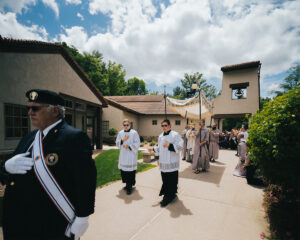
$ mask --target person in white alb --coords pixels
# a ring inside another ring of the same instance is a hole
[[[120,149],[118,168],[120,169],[122,178],[122,182],[126,184],[124,188],[129,196],[132,192],[132,187],[136,184],[135,178],[137,166],[138,150],[140,146],[140,138],[137,132],[130,128],[130,124],[128,119],[123,119],[123,125],[124,129],[120,131],[117,137],[116,142],[117,147]]]
[[[195,135],[195,131],[196,133],[194,126],[195,125],[191,125],[190,124],[189,129],[186,134],[187,144],[187,149],[188,155],[187,160],[188,162],[192,162],[193,157],[194,153],[195,141],[196,136]]]
[[[162,179],[162,185],[161,190],[159,195],[164,196],[162,201],[160,203],[162,207],[166,206],[177,198],[178,174],[180,158],[180,153],[183,147],[183,140],[180,135],[180,134],[172,130],[171,131],[171,126],[170,122],[167,118],[166,120],[162,121],[161,126],[163,130],[158,139],[158,146],[155,146],[153,150],[154,150],[156,156],[159,156],[159,165],[161,173]]]

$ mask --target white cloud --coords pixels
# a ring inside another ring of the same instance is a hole
[[[21,39],[40,40],[47,41],[47,38],[48,34],[45,28],[41,26],[36,25],[26,26],[19,23],[18,22],[16,17],[16,13],[9,12],[5,14],[0,13],[0,34],[5,37],[19,38]]]
[[[268,87],[268,91],[279,90],[280,90],[280,84],[275,83],[271,83]]]
[[[84,21],[84,17],[79,13],[77,13],[77,17],[78,17],[83,21]]]
[[[80,0],[66,0],[66,4],[73,4],[77,5],[82,3],[82,1]]]
[[[172,85],[187,73],[201,72],[212,83],[217,79],[221,80],[222,74],[220,68],[225,65],[234,64],[248,61],[261,60],[262,64],[261,75],[262,86],[266,91],[272,82],[277,85],[278,81],[270,82],[270,76],[286,71],[293,63],[300,62],[300,1],[287,1],[279,3],[269,0],[260,1],[256,0],[218,0],[214,1],[204,0],[171,0],[168,5],[160,3],[154,0],[89,0],[89,12],[94,15],[101,13],[110,18],[110,25],[104,30],[93,26],[93,33],[89,36],[87,30],[80,26],[75,26],[63,29],[64,33],[57,35],[55,40],[64,41],[75,46],[81,51],[87,51],[98,50],[103,53],[106,60],[113,60],[124,65],[128,78],[135,76],[144,79],[147,83],[154,82],[160,85],[166,83]],[[32,39],[45,38],[46,30],[35,25],[28,27],[18,24],[14,15],[10,31],[1,19],[1,33],[5,30],[15,37],[19,28],[26,30],[26,36],[33,36]],[[34,3],[33,0],[23,0],[21,10]],[[57,4],[52,0],[53,6],[57,6],[57,17],[59,13]],[[66,0],[68,4],[76,1]],[[20,6],[15,5],[15,9],[20,9]],[[0,4],[0,9],[4,6]],[[22,34],[18,35],[23,38]]]
[[[34,5],[36,4],[36,0],[16,0],[18,1],[10,0],[1,0],[0,3],[0,11],[3,11],[5,7],[9,9],[14,12],[19,13],[21,13],[23,9],[27,10],[29,5]]]
[[[119,63],[122,63],[127,71],[127,77],[137,76],[149,82],[164,83],[172,83],[183,77],[184,73],[202,72],[207,79],[216,78],[221,80],[222,74],[220,67],[226,65],[256,60],[261,60],[262,64],[261,74],[262,78],[285,71],[295,62],[300,60],[300,38],[299,34],[300,26],[300,1],[292,1],[273,4],[273,1],[239,1],[235,0],[217,1],[180,0],[170,2],[169,6],[159,5],[161,13],[160,18],[156,17],[157,10],[151,1],[131,0],[127,1],[91,0],[89,6],[89,10],[91,14],[103,13],[111,18],[111,24],[105,33],[92,35],[83,46],[77,46],[82,51],[91,51],[96,49],[102,52],[106,59],[112,59]]]
[[[80,49],[84,49],[85,45],[87,41],[88,37],[87,33],[85,32],[83,27],[76,26],[68,29],[65,29],[66,34],[59,34],[58,39],[60,41],[62,41],[68,43],[69,45],[73,45],[79,48]]]
[[[37,0],[1,0],[0,3],[0,11],[4,12],[4,8],[8,8],[9,9],[13,12],[21,14],[23,9],[26,11],[29,9],[29,6],[34,5],[36,4]],[[42,0],[43,4],[44,4],[49,7],[55,12],[57,18],[59,15],[59,10],[58,5],[55,0]]]
[[[57,18],[59,17],[59,9],[58,5],[55,0],[42,0],[43,3],[47,6],[51,8],[55,13]]]

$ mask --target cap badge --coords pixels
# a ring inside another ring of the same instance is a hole
[[[37,99],[38,95],[39,94],[35,91],[32,91],[29,95],[30,100],[32,100],[33,101]]]
[[[50,166],[51,166],[55,165],[58,161],[59,158],[57,154],[55,153],[51,153],[47,155],[46,158],[46,164]]]

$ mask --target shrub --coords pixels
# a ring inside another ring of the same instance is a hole
[[[299,140],[300,130],[300,85],[283,95],[264,105],[264,107],[261,112],[257,113],[252,117],[248,140],[250,144],[250,157],[260,170],[264,177],[270,184],[265,190],[264,201],[270,225],[271,235],[271,239],[298,239],[299,235],[298,216],[300,207],[299,192],[299,158],[300,144]]]
[[[113,128],[109,128],[109,132],[108,132],[110,136],[115,136],[117,132],[117,129],[116,129],[112,127]]]
[[[251,158],[261,171],[264,177],[270,182],[288,189],[293,189],[297,190],[300,178],[298,173],[300,167],[299,163],[300,141],[299,143],[300,129],[300,86],[298,86],[288,92],[284,95],[276,98],[265,105],[261,112],[256,113],[252,118],[249,133],[249,137]]]
[[[156,145],[156,141],[153,140],[150,142],[150,146],[155,146]]]

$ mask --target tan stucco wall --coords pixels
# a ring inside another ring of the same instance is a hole
[[[139,132],[140,136],[144,136],[148,137],[153,136],[158,136],[162,133],[161,123],[164,119],[164,116],[156,115],[148,116],[140,116],[139,121]],[[186,120],[180,116],[168,116],[169,121],[170,119],[172,130],[179,132],[180,134],[184,128],[186,124]],[[181,121],[181,125],[175,125],[175,120],[179,120]],[[157,125],[152,125],[152,120],[157,120]]]
[[[103,113],[102,118],[103,116],[103,121],[109,121],[109,128],[116,128],[119,132],[122,128],[123,130],[122,123],[123,119],[125,118],[124,115],[124,111],[110,105],[106,108],[103,108]]]
[[[214,114],[231,114],[246,113],[250,113],[254,114],[259,108],[259,97],[258,74],[257,76],[258,68],[250,68],[252,69],[238,70],[223,73],[222,87],[222,91],[221,95],[217,97],[214,101],[214,108],[213,110]],[[230,84],[241,83],[245,82],[249,82],[249,86],[247,88],[247,99],[242,99],[232,100],[232,90],[229,86]]]
[[[124,119],[128,119],[130,123],[131,121],[133,124],[133,129],[138,130],[139,128],[139,117],[137,115],[130,113],[126,112],[122,113],[124,114]]]
[[[103,108],[103,118],[104,122],[105,120],[109,121],[109,128],[115,127],[113,128],[115,128],[119,131],[123,129],[123,121],[124,119],[128,119],[131,122],[133,122],[133,129],[138,130],[139,128],[139,119],[137,115],[121,110],[111,105],[110,104],[107,108]]]
[[[157,137],[162,131],[160,122],[161,123],[165,117],[162,115],[155,115],[139,116],[119,109],[113,106],[109,105],[109,107],[103,109],[103,120],[109,121],[109,128],[114,127],[119,131],[123,129],[122,122],[124,118],[128,118],[133,124],[133,128],[138,131],[139,135],[145,137]],[[186,120],[180,116],[168,116],[168,118],[171,122],[172,128],[173,130],[181,133],[184,128],[186,124]],[[181,120],[181,125],[175,125],[175,120]],[[152,125],[152,120],[157,120],[157,125]]]
[[[101,105],[100,101],[87,86],[60,54],[9,53],[1,52],[0,57],[0,110],[1,114],[0,119],[0,151],[7,149],[9,150],[14,149],[19,140],[4,140],[4,128],[3,103],[9,103],[26,105],[27,100],[25,96],[25,92],[30,89],[36,88],[41,89],[46,89],[66,94]]]

